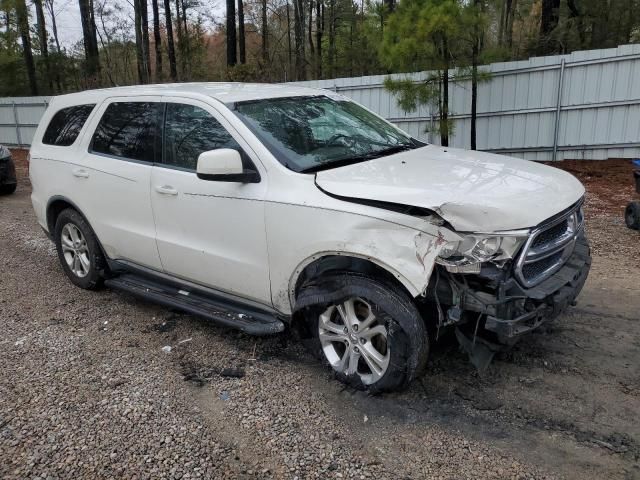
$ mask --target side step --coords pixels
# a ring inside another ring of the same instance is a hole
[[[195,291],[191,291],[152,279],[131,273],[124,273],[105,281],[106,286],[124,291],[159,304],[178,309],[210,320],[220,325],[237,329],[252,335],[268,335],[282,332],[285,327],[283,322],[268,312],[259,310],[236,303],[232,303],[221,297],[214,297]]]

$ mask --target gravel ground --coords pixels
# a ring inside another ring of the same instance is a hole
[[[91,293],[73,287],[63,275],[52,246],[36,224],[29,201],[29,185],[23,173],[17,194],[0,198],[0,370],[0,478],[373,478],[495,479],[566,478],[640,478],[640,339],[638,287],[640,274],[632,262],[640,256],[639,235],[624,228],[621,215],[587,211],[589,232],[594,244],[594,270],[579,304],[550,328],[530,336],[512,351],[497,358],[484,376],[478,376],[451,339],[445,338],[434,350],[428,373],[406,392],[373,397],[344,388],[287,337],[254,338],[105,289]],[[245,376],[229,377],[224,369],[241,369]]]

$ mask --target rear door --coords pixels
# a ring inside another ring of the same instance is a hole
[[[151,180],[151,196],[157,234],[157,246],[165,272],[178,277],[266,304],[270,304],[270,290],[263,201],[266,189],[266,177],[264,169],[247,144],[216,109],[206,103],[188,99],[165,97],[166,105],[164,128],[164,157],[162,163],[154,165]],[[200,153],[218,148],[232,148],[240,151],[246,168],[257,169],[261,175],[260,183],[246,183],[200,180],[196,174],[197,159]]]
[[[82,164],[74,167],[72,171],[75,181],[75,189],[80,199],[79,206],[88,218],[93,228],[110,258],[125,260],[157,270],[162,270],[155,240],[155,228],[150,199],[150,181],[152,165],[159,155],[159,131],[163,106],[160,97],[143,97],[110,98],[101,105],[85,140],[86,148]]]

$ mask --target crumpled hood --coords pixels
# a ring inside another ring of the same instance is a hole
[[[317,185],[326,192],[337,196],[358,199],[382,201],[430,209],[438,213],[458,231],[481,231],[486,232],[533,227],[577,202],[584,194],[584,187],[574,176],[561,170],[534,162],[488,153],[428,145],[424,147],[356,164],[318,172],[316,178]]]

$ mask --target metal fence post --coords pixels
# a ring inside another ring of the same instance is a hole
[[[20,128],[18,113],[17,108],[15,101],[12,101],[13,113],[15,125],[16,135],[17,141],[20,148],[22,148],[22,142]]]
[[[565,65],[565,60],[563,57],[561,60],[558,84],[557,99],[554,130],[554,137],[553,146],[552,161],[556,161],[557,157],[558,141],[559,130],[560,122],[563,86]]]

